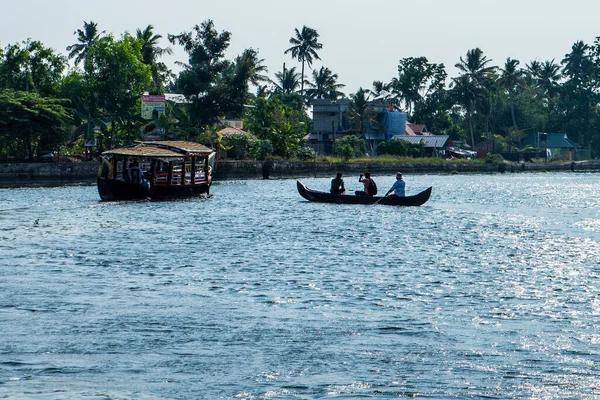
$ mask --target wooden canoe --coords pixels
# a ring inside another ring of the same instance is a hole
[[[334,194],[312,190],[308,188],[301,182],[297,180],[297,189],[300,195],[307,200],[313,202],[335,203],[346,204],[363,204],[368,205],[376,203],[382,205],[405,206],[420,206],[427,202],[431,194],[432,186],[413,196],[399,197],[363,196],[359,196],[347,194]]]

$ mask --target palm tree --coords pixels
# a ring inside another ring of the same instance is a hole
[[[370,91],[360,87],[358,91],[350,95],[351,101],[348,110],[348,118],[354,128],[358,130],[360,134],[365,134],[365,123],[368,123],[375,117],[376,113],[369,101]]]
[[[486,86],[490,76],[495,72],[496,68],[495,66],[487,66],[492,61],[487,59],[487,57],[483,55],[483,50],[476,48],[471,50],[467,51],[466,59],[460,58],[460,62],[454,65],[464,74],[470,76],[474,83],[482,87]]]
[[[301,94],[303,97],[304,91],[305,61],[309,67],[312,65],[313,59],[321,60],[316,50],[322,49],[322,44],[318,42],[319,35],[316,30],[312,29],[304,25],[301,32],[295,27],[295,37],[290,38],[289,43],[293,45],[283,53],[286,54],[291,52],[292,57],[296,59],[302,63],[301,82]]]
[[[294,67],[290,69],[284,69],[283,72],[276,72],[275,75],[276,79],[274,94],[290,94],[295,93],[300,85],[300,74],[296,72],[296,68]]]
[[[170,55],[174,53],[170,47],[162,48],[158,46],[158,42],[162,37],[162,35],[154,34],[154,28],[152,25],[148,25],[144,30],[137,29],[136,34],[137,39],[141,41],[142,45],[142,51],[143,63],[151,67],[153,85],[153,89],[156,94],[162,93],[163,82],[166,80],[168,69],[164,63],[156,61],[158,58],[166,54]]]
[[[236,65],[240,68],[244,68],[250,83],[257,87],[262,83],[269,82],[269,78],[266,74],[268,70],[267,66],[263,65],[265,60],[259,58],[257,50],[250,48],[245,50],[240,56],[236,57]]]
[[[73,33],[77,35],[78,43],[69,46],[65,49],[69,52],[68,58],[70,59],[75,58],[74,63],[76,65],[83,61],[86,67],[88,63],[88,51],[100,38],[106,31],[98,32],[97,23],[92,21],[88,22],[84,21],[84,29],[79,29]]]
[[[554,59],[542,63],[539,72],[537,76],[538,80],[538,86],[545,90],[546,94],[552,92],[557,88],[559,80],[563,77],[560,72],[560,66],[554,62]]]
[[[322,99],[327,98],[334,100],[344,95],[339,89],[345,87],[345,85],[337,83],[338,74],[332,74],[332,71],[325,67],[321,67],[319,71],[313,70],[313,82],[308,82],[310,89],[307,90],[307,96],[311,99]]]
[[[567,76],[577,89],[586,85],[590,79],[593,66],[592,58],[589,53],[592,48],[581,41],[577,41],[572,47],[571,53],[567,54],[562,61],[563,67],[563,74]]]
[[[457,102],[465,108],[469,130],[471,138],[471,144],[474,145],[473,120],[473,115],[478,105],[483,102],[484,98],[483,91],[478,88],[473,82],[471,77],[468,75],[462,75],[456,78],[453,78],[452,87],[452,93]]]
[[[507,58],[504,68],[501,71],[501,75],[498,81],[501,87],[507,91],[509,100],[513,125],[515,131],[518,130],[516,119],[514,103],[514,97],[518,88],[522,88],[525,84],[524,75],[524,71],[518,67],[520,62],[518,60]]]
[[[373,88],[372,92],[375,96],[376,97],[382,94],[382,93],[389,92],[392,88],[392,84],[391,82],[387,83],[385,83],[381,81],[373,81]]]
[[[526,74],[529,86],[530,85],[537,85],[539,73],[540,73],[542,67],[542,63],[541,62],[537,60],[533,60],[528,64],[526,64]]]
[[[363,89],[361,86],[358,91],[350,95],[351,102],[348,109],[348,118],[353,127],[358,130],[359,134],[365,135],[366,132],[365,125],[376,124],[375,119],[376,121],[377,111],[372,106],[369,97],[371,92],[367,89]],[[374,146],[372,142],[367,141],[365,136],[365,141],[369,148],[370,152],[373,152]]]
[[[487,65],[492,61],[484,57],[482,49],[477,48],[467,51],[466,59],[460,58],[460,62],[454,65],[463,73],[459,77],[453,79],[454,91],[459,101],[466,109],[471,139],[471,146],[475,145],[474,138],[473,125],[472,121],[474,112],[482,107],[487,100],[486,87],[491,84],[496,67]]]

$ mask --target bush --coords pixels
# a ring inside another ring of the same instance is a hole
[[[316,154],[316,152],[310,147],[305,146],[299,149],[297,154],[297,158],[304,161],[311,160],[315,158]]]
[[[410,143],[403,140],[391,140],[389,141],[380,143],[377,147],[377,153],[380,155],[409,156]]]
[[[353,135],[347,135],[341,139],[336,141],[333,147],[333,153],[338,156],[347,161],[351,158],[360,156],[364,154],[366,145],[364,140],[357,137]]]
[[[499,164],[503,163],[504,160],[502,156],[498,154],[496,154],[488,153],[485,158],[484,161],[485,163],[492,164]]]
[[[273,154],[274,149],[273,145],[270,140],[266,139],[260,139],[255,142],[254,146],[251,151],[253,158],[260,160],[265,160],[269,156]]]
[[[223,140],[224,144],[228,149],[227,152],[227,156],[236,159],[245,159],[249,158],[250,154],[250,150],[256,140],[252,135],[245,133],[236,133],[229,135],[225,136]]]

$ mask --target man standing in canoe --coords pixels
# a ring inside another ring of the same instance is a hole
[[[403,177],[401,172],[397,172],[396,177],[396,181],[388,191],[385,196],[394,197],[405,197],[405,182],[403,181]]]

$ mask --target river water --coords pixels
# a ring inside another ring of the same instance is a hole
[[[565,172],[493,175],[407,175],[407,195],[433,185],[430,202],[417,208],[306,203],[296,192],[295,179],[216,182],[210,199],[167,202],[101,203],[94,186],[0,189],[0,398],[14,399],[314,399],[385,398],[411,396],[431,398],[600,398],[600,174]],[[327,189],[329,179],[303,179],[311,189]],[[393,183],[393,176],[374,176],[382,192]],[[347,189],[360,189],[355,177],[346,177]]]

